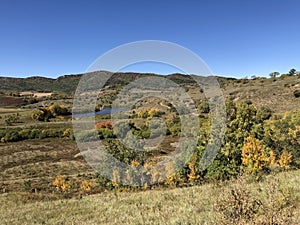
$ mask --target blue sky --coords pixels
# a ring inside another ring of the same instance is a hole
[[[139,0],[64,1],[2,0],[0,4],[0,76],[25,77],[35,75],[54,77],[66,74],[83,73],[94,60],[109,50],[125,43],[142,40],[160,40],[174,42],[191,50],[200,56],[209,66],[214,74],[236,77],[242,77],[254,75],[266,76],[273,71],[286,72],[292,68],[300,69],[300,1],[296,0],[196,0],[192,1],[160,0],[145,1]],[[150,64],[129,67],[126,69],[147,72],[167,73],[176,72],[173,68],[166,66],[157,67]]]

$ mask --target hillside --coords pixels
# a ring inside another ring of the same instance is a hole
[[[199,134],[193,130],[186,135],[196,134],[199,139],[193,154],[184,165],[179,161],[175,160],[165,164],[157,170],[154,166],[169,155],[174,153],[182,135],[182,127],[192,127],[190,123],[182,121],[178,114],[185,113],[185,107],[177,108],[156,90],[158,97],[144,98],[134,105],[126,115],[130,117],[129,128],[137,140],[133,140],[123,119],[114,124],[110,114],[96,114],[94,127],[73,134],[71,113],[73,93],[82,75],[63,76],[56,79],[37,77],[22,79],[2,78],[0,100],[0,188],[2,192],[0,199],[2,213],[0,219],[5,224],[179,224],[299,224],[299,195],[300,141],[300,92],[300,78],[296,76],[284,76],[277,78],[240,79],[217,77],[226,100],[227,128],[219,151],[209,167],[202,171],[199,167],[212,134],[211,129],[211,112],[202,89],[188,76],[180,74],[172,74],[165,77],[179,84],[182,88],[194,101],[199,113]],[[118,170],[113,166],[110,179],[95,171],[85,159],[85,152],[79,149],[78,143],[86,145],[100,140],[104,145],[106,151],[120,161],[130,165],[131,170]],[[160,76],[156,74],[124,73],[115,73],[100,91],[97,100],[97,107],[109,108],[125,85],[139,78],[147,76]],[[140,144],[147,139],[151,148],[138,152],[129,145],[135,142]],[[130,142],[123,144],[118,137],[119,133],[126,136]],[[141,180],[137,175],[136,170],[140,166],[142,173]],[[85,115],[75,119],[79,122],[85,122]],[[151,146],[161,138],[163,133],[164,138],[160,144]],[[173,170],[177,165],[184,166],[178,171]],[[165,130],[161,125],[158,121],[165,121]],[[185,145],[184,150],[191,150],[189,145]],[[135,185],[141,181],[139,188]],[[40,211],[48,212],[41,215]]]
[[[58,92],[73,93],[76,88],[77,85],[81,76],[82,75],[69,75],[67,76],[62,76],[56,79],[34,76],[36,77],[22,78],[18,78],[0,77],[0,90],[3,92],[18,92],[25,91],[48,92]]]
[[[300,78],[297,76],[284,76],[276,78],[237,79],[233,78],[217,77],[223,92],[226,97],[235,101],[250,100],[258,107],[267,106],[274,112],[282,112],[299,109],[300,105],[300,100],[294,96],[294,92],[300,89]],[[22,102],[22,98],[11,98],[7,100],[8,104],[6,104],[3,94],[7,95],[9,93],[19,93],[23,91],[48,92],[63,93],[70,97],[72,96],[76,89],[82,74],[70,75],[61,76],[56,79],[53,79],[41,77],[15,78],[0,77],[0,91],[2,94],[1,106],[8,106],[13,103],[17,103],[20,105]],[[116,73],[107,81],[107,86],[111,89],[121,90],[123,86],[128,84],[134,80],[146,76],[161,76],[156,74],[124,73]],[[198,93],[199,88],[190,76],[179,74],[172,74],[165,77],[189,89],[190,96],[195,97],[195,101],[199,98],[203,100],[204,95],[197,95],[192,94],[196,91]]]
[[[3,224],[111,224],[234,224],[300,224],[300,204],[299,206],[300,192],[298,182],[300,178],[299,170],[283,173],[276,176],[270,175],[262,182],[258,183],[248,183],[245,178],[230,182],[217,184],[210,184],[199,186],[184,188],[179,188],[168,190],[150,190],[141,192],[109,193],[102,193],[98,195],[84,196],[82,199],[78,198],[59,200],[43,200],[38,202],[26,198],[27,193],[19,194],[12,193],[0,195],[1,210],[0,219]],[[257,212],[253,207],[254,202],[259,198],[260,204]],[[239,194],[235,203],[233,193]],[[38,194],[32,194],[34,198],[42,197]],[[236,209],[234,203],[240,204]],[[223,205],[226,205],[226,210],[222,209]],[[237,216],[237,220],[235,220],[233,215]]]

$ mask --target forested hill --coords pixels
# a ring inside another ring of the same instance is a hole
[[[0,77],[0,90],[3,92],[20,92],[25,91],[48,92],[58,92],[71,93],[75,91],[78,83],[80,79],[81,75],[68,75],[64,76],[61,76],[56,79],[41,77],[36,76],[27,78],[16,78],[4,77]]]
[[[83,74],[78,74],[76,75],[67,75],[61,76],[55,79],[51,78],[36,76],[25,78],[0,77],[0,91],[5,92],[20,92],[25,91],[48,92],[59,92],[71,94],[75,92],[77,86],[79,81]],[[122,86],[127,84],[134,80],[143,76],[160,76],[160,75],[149,73],[135,73],[129,72],[127,73],[114,73],[111,78],[107,83],[107,85],[114,86],[118,85]],[[166,76],[175,82],[182,84],[193,83],[193,80],[188,76],[180,74],[173,74]]]

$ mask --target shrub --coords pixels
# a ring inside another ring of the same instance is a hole
[[[210,109],[208,101],[204,101],[199,104],[199,109],[201,113],[209,113],[210,111]]]
[[[293,219],[299,199],[295,189],[290,187],[285,183],[280,182],[280,180],[276,178],[272,177],[271,179],[267,179],[265,183],[265,189],[260,190],[264,196],[262,199],[262,205],[260,211],[257,216],[254,220],[254,224],[269,224],[273,225],[274,224],[279,225],[294,224],[298,224]]]
[[[20,118],[20,116],[18,112],[17,114],[13,114],[11,115],[5,116],[5,120],[4,121],[7,126],[11,126],[12,124],[17,122]]]
[[[237,185],[236,185],[222,194],[222,197],[216,202],[215,207],[216,210],[219,215],[220,219],[219,224],[246,224],[255,217],[259,210],[262,204],[252,192],[247,187],[245,182],[243,178],[239,178]]]
[[[6,132],[5,136],[1,138],[1,142],[12,142],[19,141],[21,140],[21,136],[20,136],[18,131],[16,130],[8,130],[10,131]]]
[[[65,115],[69,115],[70,113],[69,109],[64,106],[56,104],[55,104],[48,107],[44,107],[37,109],[34,110],[31,115],[32,119],[40,121],[49,121],[50,118],[54,118],[57,116]]]
[[[32,119],[40,121],[49,121],[49,120],[51,117],[51,115],[49,111],[45,108],[40,108],[42,109],[37,109],[32,112],[31,117]]]
[[[83,180],[85,181],[82,181],[80,185],[80,189],[85,192],[91,192],[95,185],[93,181]]]
[[[106,128],[101,128],[97,130],[100,140],[101,139],[111,138],[115,138],[115,136],[113,130]]]
[[[268,107],[267,106],[263,106],[259,111],[260,115],[263,120],[267,120],[271,118],[272,114],[272,110]]]
[[[31,190],[31,181],[29,180],[25,180],[23,183],[23,187],[25,191],[27,191]]]
[[[55,104],[53,105],[52,105],[48,107],[47,106],[47,110],[49,110],[50,114],[54,117],[62,115],[69,115],[70,113],[70,112],[67,107],[63,106],[64,105]]]
[[[299,98],[300,96],[300,90],[295,90],[293,93],[296,98]]]
[[[71,184],[64,179],[63,177],[59,175],[60,176],[57,176],[53,182],[53,186],[55,186],[57,190],[63,192],[67,192],[71,190]]]
[[[68,129],[64,130],[63,135],[63,137],[72,138],[73,134],[73,132],[71,128],[66,128]]]
[[[241,225],[248,224],[275,225],[298,224],[293,221],[295,210],[299,200],[298,196],[295,189],[288,187],[286,183],[281,183],[279,179],[277,179],[272,176],[265,181],[263,186],[258,183],[248,184],[246,177],[239,177],[235,183],[228,189],[226,188],[219,197],[214,207],[216,210],[218,216],[216,224],[237,224]]]

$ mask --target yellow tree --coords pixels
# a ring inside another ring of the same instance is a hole
[[[269,168],[272,169],[276,168],[278,165],[276,158],[277,157],[275,152],[272,150],[270,150],[269,155]]]
[[[246,140],[243,146],[242,151],[242,163],[245,167],[247,171],[252,172],[257,172],[263,170],[264,167],[267,166],[268,162],[268,158],[266,156],[263,148],[258,140],[251,136],[249,136]]]
[[[195,153],[191,158],[190,162],[188,164],[189,170],[190,168],[190,173],[187,175],[189,179],[189,181],[193,182],[199,178],[200,177],[197,172],[197,156]]]
[[[287,152],[288,151],[284,150],[279,159],[279,163],[280,167],[281,168],[285,170],[285,169],[289,169],[290,167],[290,165],[292,161],[292,154]]]

